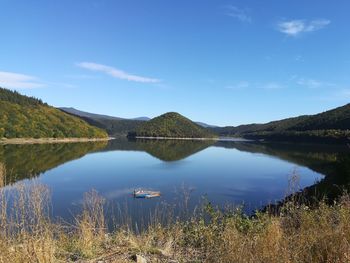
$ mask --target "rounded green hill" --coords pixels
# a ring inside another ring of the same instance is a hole
[[[128,137],[160,137],[183,138],[212,138],[216,136],[207,129],[200,126],[189,119],[175,112],[169,112],[164,114],[150,120],[151,121],[146,122],[138,127],[135,132],[130,132]]]

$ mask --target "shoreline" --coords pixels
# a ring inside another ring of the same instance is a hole
[[[139,139],[143,139],[160,140],[203,140],[201,141],[208,140],[218,140],[220,139],[215,137],[213,138],[198,138],[180,137],[154,137],[140,136],[136,136],[134,137],[130,137],[132,140],[132,138]]]
[[[247,142],[252,141],[254,140],[250,140],[242,138],[228,138],[222,137],[204,138],[198,138],[180,137],[153,137],[141,136],[137,136],[135,137],[130,137],[132,140],[132,138],[137,139],[141,139],[160,140],[194,140],[203,141],[207,140],[220,141],[230,141],[243,142]]]
[[[5,139],[7,138],[0,139],[0,145],[15,144],[44,144],[63,143],[71,143],[84,142],[88,142],[107,141],[112,139],[114,138],[108,137],[106,138],[36,138],[13,138]]]
[[[137,139],[156,140],[176,140],[195,141],[223,141],[242,142],[251,142],[255,140],[251,140],[242,138],[224,137],[200,138],[180,137],[158,137],[140,136],[136,136],[134,137],[130,137],[132,140],[132,138]]]

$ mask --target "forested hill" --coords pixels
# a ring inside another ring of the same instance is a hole
[[[89,124],[100,128],[106,130],[109,135],[114,137],[125,136],[131,131],[135,131],[138,126],[145,122],[149,118],[143,117],[132,119],[127,119],[105,115],[96,114],[82,111],[73,108],[61,107],[60,110],[72,115],[80,118],[84,120],[89,123]]]
[[[212,130],[222,136],[233,136],[254,139],[282,140],[291,141],[311,141],[320,142],[324,141],[335,142],[348,142],[350,135],[350,104],[317,114],[313,115],[307,115],[275,121],[263,124],[258,124],[242,125],[235,127],[227,127],[213,128]]]
[[[39,99],[22,95],[17,92],[2,88],[0,88],[0,138],[100,138],[107,137],[107,133],[101,129],[91,126],[84,121],[61,111],[44,103]]]
[[[130,132],[128,137],[164,137],[187,138],[208,138],[215,137],[215,135],[207,129],[202,127],[181,115],[177,113],[173,112],[169,112],[157,117],[152,119],[149,121],[144,123],[137,128],[135,132]]]

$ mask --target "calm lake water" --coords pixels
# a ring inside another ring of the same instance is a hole
[[[219,142],[207,141],[145,140],[141,141],[113,140],[108,142],[32,145],[0,145],[0,160],[7,168],[6,180],[8,188],[19,182],[30,184],[38,181],[48,186],[52,194],[53,215],[69,219],[80,209],[84,193],[94,189],[107,200],[110,207],[128,210],[129,215],[135,218],[147,217],[154,208],[160,209],[165,205],[174,206],[179,211],[186,206],[191,210],[205,198],[216,205],[223,206],[229,204],[244,205],[244,211],[249,213],[269,203],[283,199],[288,192],[288,182],[294,170],[298,172],[300,189],[312,185],[323,178],[325,173],[330,170],[328,166],[344,148],[328,146],[298,146],[290,144],[282,144],[278,145],[223,141]],[[131,192],[138,187],[162,191],[162,197],[153,199],[133,199]],[[183,202],[189,198],[188,202]]]

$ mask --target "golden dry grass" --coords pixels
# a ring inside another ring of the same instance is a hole
[[[132,255],[142,255],[150,262],[215,262],[265,262],[273,263],[312,262],[350,262],[350,197],[346,195],[338,202],[331,206],[321,202],[317,208],[311,209],[306,206],[299,206],[292,203],[287,204],[279,216],[272,216],[266,213],[257,213],[255,217],[247,217],[239,210],[222,212],[209,205],[205,206],[201,213],[184,222],[179,221],[163,226],[159,223],[151,224],[147,230],[136,234],[127,226],[122,226],[111,233],[107,233],[104,212],[104,199],[95,191],[88,192],[84,198],[83,212],[76,219],[76,223],[72,226],[50,221],[50,194],[45,186],[38,184],[32,186],[17,184],[11,191],[11,195],[15,197],[14,202],[9,202],[8,190],[2,188],[0,195],[1,214],[0,221],[0,262],[107,262],[133,262]]]
[[[0,164],[0,188],[2,188],[5,184],[6,166],[5,168],[5,166],[1,161]]]

